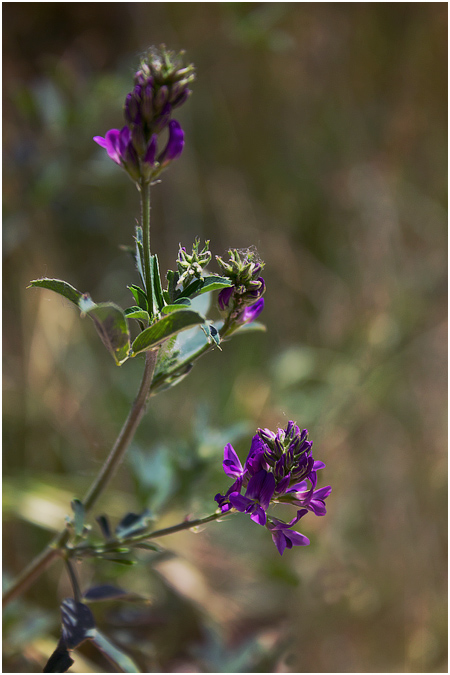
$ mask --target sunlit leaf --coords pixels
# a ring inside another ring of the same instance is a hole
[[[168,338],[197,324],[204,323],[205,319],[202,315],[195,311],[186,309],[181,309],[166,316],[153,324],[148,328],[141,332],[132,345],[133,356],[134,355],[155,347],[162,343]]]
[[[194,281],[183,291],[179,297],[194,297],[203,293],[210,292],[232,286],[233,284],[229,278],[213,275]]]
[[[83,294],[68,283],[59,279],[41,278],[30,282],[30,287],[35,287],[44,288],[55,292],[63,296],[78,306],[79,301]]]

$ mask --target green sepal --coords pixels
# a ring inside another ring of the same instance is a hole
[[[127,321],[123,310],[113,303],[105,303],[95,304],[87,293],[80,298],[78,305],[82,313],[90,316],[102,341],[105,346],[115,359],[117,365],[121,365],[128,358],[130,347],[130,336]]]
[[[47,278],[41,278],[30,282],[30,286],[27,288],[34,287],[44,288],[50,290],[51,290],[63,296],[78,306],[79,301],[83,294],[68,283],[62,280]]]
[[[213,275],[212,275],[194,281],[180,294],[179,298],[187,297],[191,298],[207,292],[218,290],[232,286],[234,285],[229,278]]]
[[[148,305],[146,295],[144,291],[139,286],[132,284],[134,285],[128,286],[129,289],[133,295],[138,306],[142,309],[148,312]]]
[[[180,309],[165,316],[140,333],[133,343],[131,357],[137,354],[154,348],[162,343],[168,338],[181,332],[197,324],[205,323],[205,318],[196,311],[188,309]]]
[[[78,499],[76,498],[71,501],[71,506],[74,513],[74,519],[73,519],[75,535],[78,537],[82,535],[84,527],[85,510],[83,503]]]
[[[138,306],[134,306],[126,309],[124,313],[127,318],[132,318],[140,320],[149,321],[149,315],[147,311],[142,309]]]

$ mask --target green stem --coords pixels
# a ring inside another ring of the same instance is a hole
[[[144,278],[150,315],[152,315],[153,309],[153,294],[151,268],[150,227],[150,183],[142,180],[139,185],[141,205],[141,224],[143,236],[144,268]]]
[[[135,536],[122,539],[119,541],[113,541],[102,546],[95,546],[95,552],[108,552],[117,549],[118,546],[132,546],[148,540],[165,536],[206,524],[224,517],[232,513],[237,513],[234,509],[226,513],[216,512],[206,517],[194,520],[189,520],[170,527],[152,531]],[[73,555],[81,554],[92,550],[92,545],[80,544],[69,551]]]
[[[70,560],[66,558],[65,562],[70,579],[73,591],[74,597],[75,602],[81,602],[82,596],[80,588],[76,574],[74,569]]]

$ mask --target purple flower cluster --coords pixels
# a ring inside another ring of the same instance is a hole
[[[181,58],[162,47],[160,50],[153,49],[142,63],[134,78],[134,89],[127,95],[124,106],[124,114],[126,125],[119,129],[110,129],[104,137],[96,136],[93,140],[106,150],[111,159],[126,170],[134,181],[151,181],[172,161],[180,156],[184,147],[184,133],[178,121],[171,119],[173,109],[182,105],[187,99],[191,92],[187,85],[194,79],[193,65],[184,67],[181,62]],[[168,137],[163,149],[158,149],[158,136],[164,129],[168,129]]]
[[[321,516],[326,514],[325,501],[331,491],[331,486],[317,488],[317,471],[325,467],[323,462],[314,460],[312,456],[312,442],[308,440],[308,433],[306,429],[301,430],[294,422],[290,421],[285,429],[278,429],[276,434],[267,429],[258,429],[257,434],[253,437],[249,453],[243,467],[231,444],[227,444],[224,449],[223,469],[228,476],[235,480],[224,495],[217,494],[215,499],[223,514],[233,509],[249,514],[252,520],[268,529],[280,554],[293,546],[308,545],[309,539],[291,528],[309,511]],[[297,515],[288,523],[267,515],[268,506],[279,503],[290,504],[297,508]]]

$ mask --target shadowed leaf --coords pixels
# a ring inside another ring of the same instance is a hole
[[[107,303],[95,304],[87,294],[80,297],[79,306],[81,311],[89,316],[93,321],[100,337],[105,346],[115,359],[117,365],[121,365],[128,357],[130,345],[130,337],[127,323],[125,315],[121,308],[112,303]]]
[[[95,631],[95,619],[90,609],[84,604],[76,601],[72,598],[65,598],[61,604],[62,628],[62,638],[65,644],[68,649],[73,649],[92,636]]]
[[[61,638],[57,647],[47,662],[43,670],[44,673],[62,673],[67,672],[74,662],[74,661],[70,656],[67,648],[64,643],[63,639]]]

